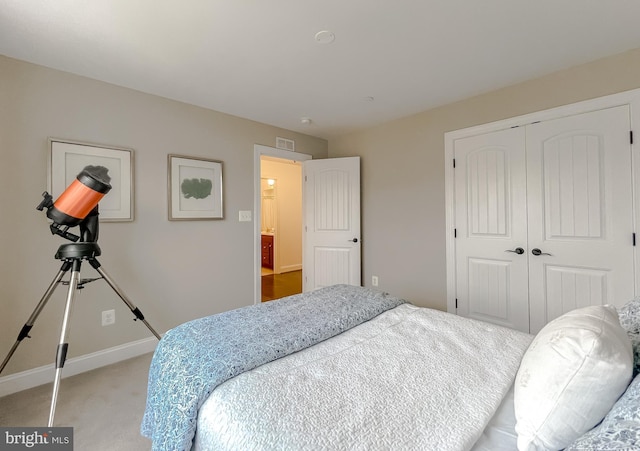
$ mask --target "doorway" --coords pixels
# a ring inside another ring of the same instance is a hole
[[[310,155],[291,152],[260,145],[254,145],[254,200],[255,274],[254,304],[302,292],[302,182],[302,162],[311,159]]]
[[[303,292],[302,291],[302,167],[300,162],[265,156],[261,156],[261,213],[260,217],[261,231],[261,301],[264,302]]]

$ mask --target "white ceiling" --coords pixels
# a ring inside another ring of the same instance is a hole
[[[0,54],[323,138],[330,138],[614,54],[640,47],[640,1],[636,0],[0,0]],[[330,44],[316,43],[315,34],[323,30],[333,31],[336,40]],[[302,116],[312,118],[309,125],[301,123]]]

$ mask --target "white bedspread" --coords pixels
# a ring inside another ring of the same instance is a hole
[[[527,334],[437,311],[405,304],[382,314],[372,320],[327,341],[242,374],[220,385],[200,409],[194,450],[332,449],[369,450],[409,449],[440,450],[469,450],[478,439],[512,384],[521,359],[533,337]]]

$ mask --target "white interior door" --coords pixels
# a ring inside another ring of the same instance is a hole
[[[537,333],[546,323],[570,310],[584,306],[610,303],[619,305],[634,296],[634,274],[631,145],[629,141],[630,119],[629,107],[627,105],[533,124],[527,127],[527,151],[528,187],[530,295],[531,333]]]
[[[303,235],[303,291],[308,291],[336,284],[361,285],[361,247],[360,224],[360,157],[349,157],[345,158],[310,160],[303,163],[304,230]]]
[[[498,324],[527,332],[529,331],[526,198],[526,168],[524,128],[514,128],[456,140],[454,154],[456,165],[455,169],[456,283],[457,314]]]

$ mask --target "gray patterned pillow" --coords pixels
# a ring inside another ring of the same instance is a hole
[[[634,355],[634,377],[640,373],[640,297],[636,297],[618,310],[619,318],[621,326],[625,329],[632,343]]]
[[[633,450],[640,444],[640,376],[637,376],[605,417],[601,424],[579,438],[564,451],[621,450]]]

